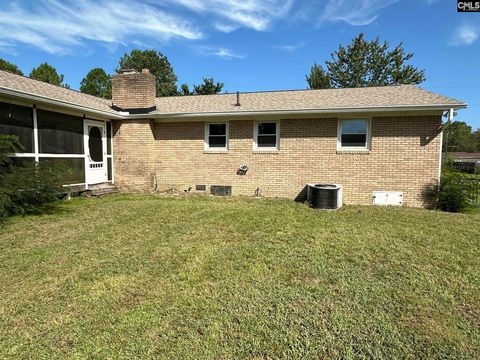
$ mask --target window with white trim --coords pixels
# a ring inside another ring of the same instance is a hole
[[[205,150],[209,150],[228,151],[228,123],[207,123],[205,130]]]
[[[339,149],[369,149],[370,137],[370,125],[368,119],[346,119],[344,120],[339,120],[339,124],[337,144]]]
[[[260,150],[277,150],[279,147],[279,121],[270,121],[268,122],[256,122],[254,130],[254,148]]]

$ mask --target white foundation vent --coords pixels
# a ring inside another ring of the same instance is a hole
[[[402,206],[403,204],[403,192],[393,191],[375,191],[377,192],[373,192],[373,203],[374,205],[385,206]]]

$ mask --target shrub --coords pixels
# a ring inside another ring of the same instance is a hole
[[[461,212],[467,209],[470,205],[470,203],[466,186],[462,181],[461,175],[455,174],[450,174],[442,176],[438,189],[438,193],[437,208],[444,211],[453,212]]]
[[[46,168],[36,165],[30,165],[22,164],[15,159],[15,153],[19,153],[23,150],[16,137],[7,135],[0,135],[0,219],[13,214],[25,214],[36,210],[39,206],[54,202],[62,192],[59,180],[60,169]]]

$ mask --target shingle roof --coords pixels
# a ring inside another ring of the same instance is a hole
[[[60,101],[75,105],[86,107],[109,113],[116,114],[117,112],[111,108],[111,100],[107,100],[73,90],[50,84],[7,72],[3,71],[0,71],[0,87],[18,92],[18,91],[42,97],[46,97],[51,99]]]
[[[319,110],[330,110],[402,107],[431,106],[460,107],[466,106],[463,102],[421,89],[412,85],[392,86],[314,90],[296,90],[261,92],[240,93],[240,100],[241,106],[236,106],[236,94],[227,94],[167,97],[156,99],[157,111],[163,114],[195,113],[248,112]]]
[[[157,109],[148,115],[154,116],[191,114],[192,116],[205,114],[261,112],[288,111],[327,110],[371,109],[390,108],[431,107],[458,108],[467,106],[463,102],[431,92],[424,90],[412,85],[337,89],[272,91],[262,92],[247,92],[239,94],[241,106],[235,106],[237,98],[235,93],[229,94],[163,97],[156,99]],[[89,108],[115,116],[125,116],[111,108],[111,101],[35,80],[0,70],[0,90],[10,90],[33,96],[37,96],[72,105]]]
[[[454,159],[471,159],[473,160],[480,159],[480,153],[478,152],[474,153],[462,152],[452,152],[448,154]]]

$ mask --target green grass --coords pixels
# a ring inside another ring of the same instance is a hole
[[[164,358],[168,359],[229,358],[480,358],[480,215],[452,214],[422,210],[395,208],[347,207],[337,212],[319,212],[287,200],[192,197],[116,196],[99,199],[78,199],[61,204],[58,210],[49,214],[11,218],[0,232],[0,358]]]

